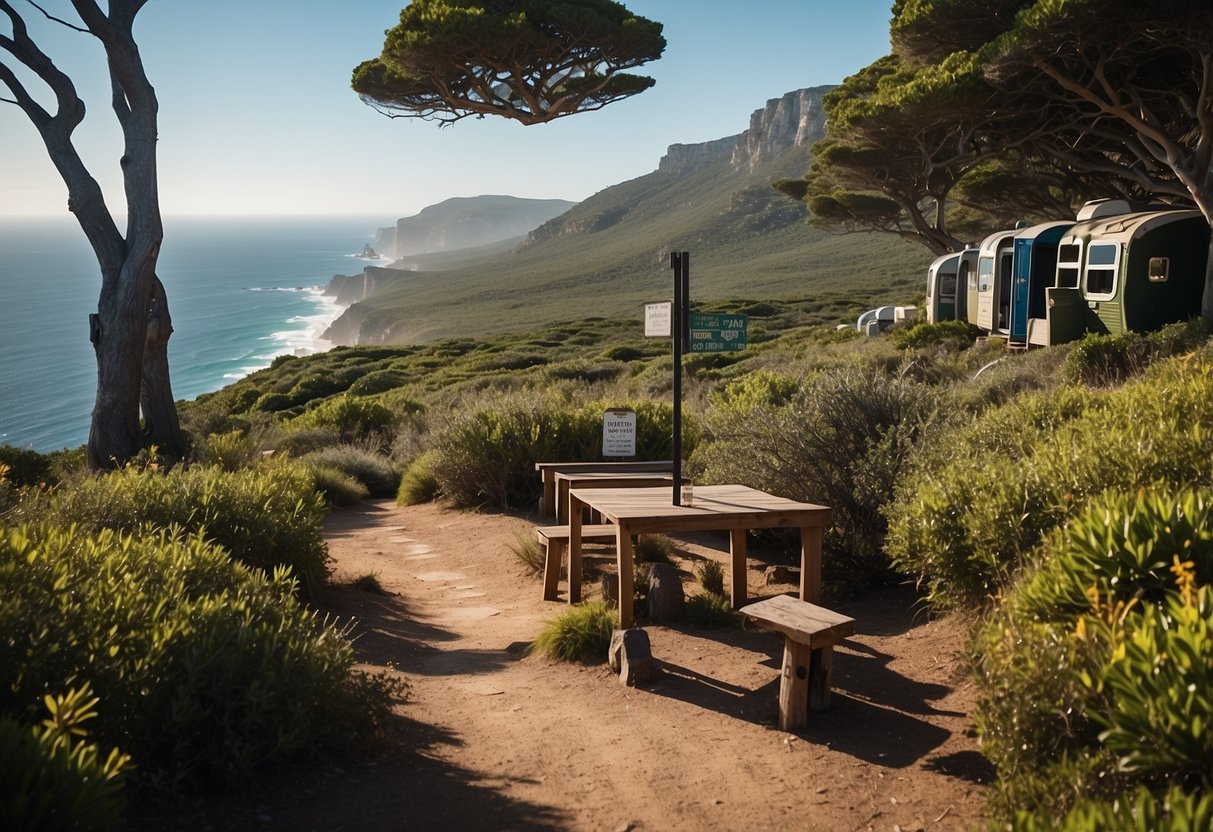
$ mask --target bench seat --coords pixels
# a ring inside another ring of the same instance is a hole
[[[570,531],[569,525],[538,526],[535,531],[540,541],[546,547],[543,600],[556,600],[562,561],[567,550]],[[617,528],[614,524],[584,524],[582,528],[582,539],[604,539],[615,540]]]
[[[779,698],[779,725],[782,730],[791,730],[808,724],[808,710],[823,710],[829,707],[832,656],[833,646],[854,632],[854,619],[784,594],[743,607],[739,611],[749,624],[784,634],[784,650]]]

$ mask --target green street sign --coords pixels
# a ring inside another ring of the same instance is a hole
[[[748,316],[744,314],[691,313],[689,323],[689,351],[693,353],[740,351],[746,349]]]

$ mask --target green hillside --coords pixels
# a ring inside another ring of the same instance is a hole
[[[500,245],[409,260],[399,285],[385,287],[358,305],[352,316],[363,321],[363,341],[409,343],[530,328],[588,314],[615,317],[639,316],[641,304],[671,296],[670,250],[691,252],[693,302],[740,295],[757,299],[806,298],[843,294],[863,303],[911,302],[921,292],[930,255],[921,247],[882,235],[833,235],[807,227],[804,207],[772,190],[769,183],[781,177],[801,174],[808,164],[808,149],[796,147],[752,172],[734,169],[727,154],[685,175],[658,171],[606,189],[531,233],[525,242],[508,249]]]

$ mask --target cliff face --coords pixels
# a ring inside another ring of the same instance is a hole
[[[729,155],[733,169],[753,171],[767,161],[790,149],[810,145],[824,134],[825,120],[820,98],[834,87],[827,86],[797,90],[768,101],[765,106],[751,115],[749,128],[741,134],[698,144],[672,144],[659,164],[658,171],[674,175],[686,175],[716,162],[721,156]]]
[[[809,145],[821,138],[825,128],[825,118],[820,98],[834,87],[828,86],[798,90],[768,101],[765,107],[752,113],[749,128],[738,137],[732,153],[732,163],[735,168],[747,167],[751,171],[764,162],[792,148]]]
[[[393,256],[397,258],[426,253],[475,247],[523,235],[550,219],[565,212],[575,204],[564,200],[542,200],[490,195],[465,198],[453,198],[425,208],[416,215],[398,220],[393,237]]]

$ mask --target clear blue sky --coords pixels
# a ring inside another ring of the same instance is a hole
[[[445,198],[489,193],[575,200],[654,170],[669,144],[707,141],[741,132],[765,101],[802,87],[836,83],[887,52],[890,0],[761,0],[712,4],[691,0],[626,0],[631,11],[663,23],[668,44],[664,57],[638,70],[656,78],[657,86],[635,98],[546,125],[526,127],[501,119],[466,119],[448,128],[414,119],[388,119],[364,105],[348,87],[352,67],[382,50],[383,31],[396,23],[404,0],[152,0],[137,19],[136,34],[161,105],[159,156],[161,203],[165,214],[381,214],[388,218],[408,215]],[[117,215],[123,210],[117,162],[121,150],[100,49],[88,36],[38,22],[48,53],[74,77],[90,110],[76,141]],[[63,214],[67,193],[32,126],[14,105],[0,103],[0,215]],[[45,0],[47,10],[69,16],[66,0]]]

